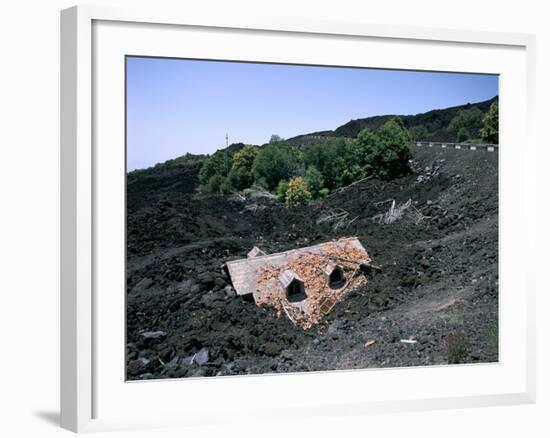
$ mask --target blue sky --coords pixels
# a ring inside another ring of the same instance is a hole
[[[273,133],[286,138],[314,131],[334,129],[352,119],[385,114],[416,114],[434,109],[487,100],[498,94],[498,76],[488,75],[303,66],[129,57],[127,61],[127,158],[128,170],[146,167],[188,153],[210,153],[225,146],[225,134],[229,134],[229,143],[264,144]]]

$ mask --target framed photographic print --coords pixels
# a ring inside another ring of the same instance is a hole
[[[249,417],[329,415],[533,402],[534,398],[534,318],[529,256],[534,240],[534,220],[527,207],[534,198],[534,144],[530,124],[533,108],[533,36],[289,20],[232,19],[76,6],[62,12],[62,426],[77,431],[221,422]],[[301,397],[289,397],[298,387]]]

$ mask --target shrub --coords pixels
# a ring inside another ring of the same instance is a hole
[[[314,166],[309,166],[306,171],[304,179],[308,190],[314,198],[317,198],[321,189],[323,189],[324,184],[324,180],[323,176],[319,170]]]
[[[206,186],[206,190],[210,193],[216,193],[220,192],[221,185],[225,182],[225,178],[219,174],[215,174],[210,177]]]
[[[219,190],[220,193],[224,194],[228,194],[234,191],[235,189],[232,185],[228,178],[225,178],[220,185]]]
[[[410,168],[409,161],[411,157],[410,146],[409,148],[410,138],[408,132],[403,126],[399,119],[392,119],[387,122],[374,133],[367,129],[360,132],[357,138],[357,148],[360,155],[359,163],[364,163],[363,170],[363,174],[373,175],[381,179],[393,179],[404,175],[410,172]]]
[[[281,180],[278,184],[275,193],[276,196],[278,201],[283,202],[285,201],[288,188],[288,181],[284,180]]]
[[[266,190],[268,189],[268,185],[266,180],[264,179],[266,178],[260,177],[262,178],[255,179],[254,182],[253,187],[255,186],[263,189]]]
[[[308,190],[305,182],[302,177],[293,177],[289,182],[287,192],[286,190],[285,203],[286,207],[294,207],[300,205],[307,205],[311,199],[311,194]]]
[[[488,111],[483,118],[483,126],[480,131],[480,134],[483,141],[489,143],[498,144],[499,140],[499,118],[498,101],[494,101],[491,105]]]
[[[227,181],[231,188],[235,190],[242,190],[251,186],[253,182],[253,177],[251,172],[242,167],[237,167],[233,166],[227,177]]]
[[[269,190],[274,190],[280,180],[284,179],[288,179],[294,176],[303,174],[303,166],[301,156],[298,150],[287,143],[283,142],[271,143],[262,148],[257,155],[252,166],[252,172],[254,176],[254,180],[258,183],[263,182]]]
[[[447,335],[446,339],[447,347],[448,363],[451,364],[465,363],[468,362],[469,356],[469,343],[467,338],[465,334],[461,331],[452,331]]]

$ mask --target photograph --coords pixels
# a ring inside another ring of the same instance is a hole
[[[470,365],[499,362],[499,76],[495,74],[384,69],[360,67],[265,63],[244,61],[125,56],[126,239],[126,312],[126,380],[147,380],[412,367]]]

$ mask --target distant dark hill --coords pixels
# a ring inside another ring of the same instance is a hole
[[[294,137],[288,140],[289,143],[296,145],[306,145],[312,142],[338,137],[355,138],[360,131],[366,128],[374,131],[381,127],[384,123],[394,117],[400,117],[407,129],[415,128],[420,128],[424,133],[419,140],[434,141],[455,141],[455,133],[451,132],[447,129],[454,116],[461,110],[465,110],[477,108],[484,113],[487,112],[491,104],[499,98],[496,96],[486,101],[441,109],[437,109],[414,115],[382,115],[352,120],[339,127],[332,131],[322,131]]]

